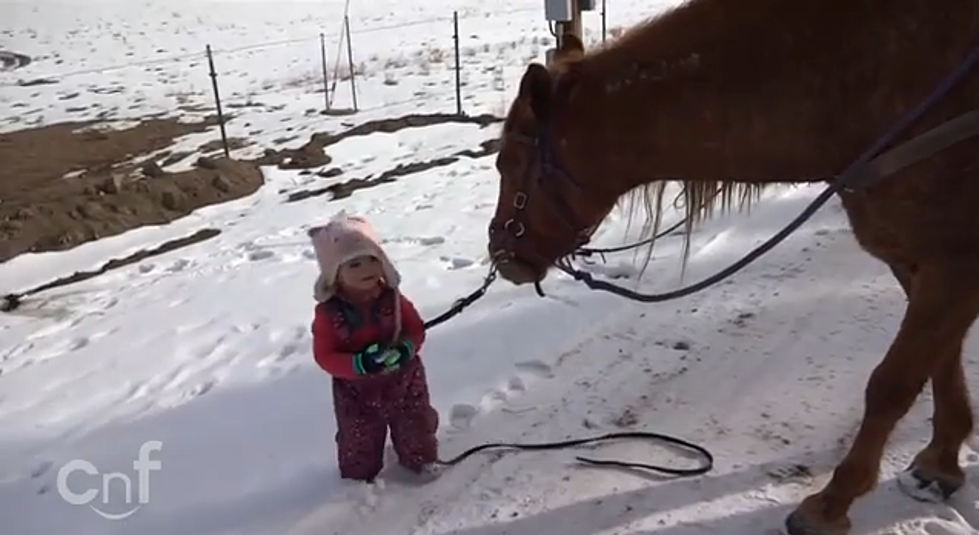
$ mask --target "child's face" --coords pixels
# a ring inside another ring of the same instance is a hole
[[[377,286],[382,277],[383,273],[381,262],[375,256],[362,256],[353,259],[341,265],[339,269],[339,281],[341,285],[351,290],[366,290],[371,289]]]

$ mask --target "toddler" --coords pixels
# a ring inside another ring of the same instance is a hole
[[[393,445],[400,464],[415,473],[436,476],[438,414],[430,403],[425,370],[418,354],[425,339],[424,324],[412,303],[399,291],[400,275],[380,245],[368,222],[361,217],[341,216],[326,224],[309,230],[320,272],[313,289],[316,304],[312,329],[313,352],[316,363],[331,376],[337,431],[336,439],[339,469],[342,478],[372,482],[383,467],[383,454],[389,427]]]

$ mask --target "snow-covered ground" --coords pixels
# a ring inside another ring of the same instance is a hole
[[[222,230],[216,238],[30,299],[17,313],[0,316],[0,529],[4,535],[103,534],[382,534],[445,535],[778,534],[784,517],[801,497],[821,486],[849,443],[861,415],[863,384],[891,341],[903,311],[903,295],[885,268],[857,248],[838,203],[832,202],[783,244],[726,283],[679,301],[644,306],[588,290],[563,276],[549,277],[543,300],[529,288],[499,283],[461,315],[432,330],[423,351],[441,426],[443,459],[484,441],[544,441],[638,428],[670,434],[703,444],[717,456],[714,472],[700,478],[671,480],[628,471],[579,467],[572,451],[476,455],[427,485],[412,484],[391,465],[377,489],[338,481],[329,378],[312,363],[309,334],[315,264],[303,230],[343,210],[370,216],[403,274],[404,290],[430,319],[479,285],[486,270],[486,227],[496,202],[497,179],[491,155],[432,169],[330,203],[322,196],[287,204],[282,193],[324,182],[294,172],[265,168],[267,183],[252,196],[203,210],[167,226],[145,228],[62,252],[21,256],[0,266],[0,293],[23,289],[207,227]],[[15,52],[49,57],[0,76],[4,130],[93,114],[93,110],[67,113],[62,91],[130,119],[156,110],[178,115],[173,94],[208,100],[206,71],[177,68],[163,78],[144,68],[69,77],[54,85],[11,87],[18,80],[199,50],[209,40],[216,49],[312,36],[336,26],[343,2],[187,2],[72,3],[36,1],[2,4],[0,45]],[[270,88],[230,126],[264,146],[287,131],[302,137],[408,111],[453,111],[450,62],[422,73],[420,63],[385,62],[429,53],[431,39],[451,46],[450,25],[440,37],[424,25],[360,35],[354,46],[378,57],[362,84],[364,112],[343,119],[304,114],[323,100],[312,85]],[[478,34],[491,50],[467,55],[467,112],[502,112],[528,59],[543,55],[547,33],[537,1],[515,0],[492,6],[461,0],[446,3],[364,2],[352,5],[353,26],[390,25],[460,12],[465,35]],[[791,220],[819,191],[813,187],[772,190],[751,214],[722,216],[697,229],[686,280],[679,281],[679,240],[663,239],[642,281],[634,281],[631,254],[613,256],[594,270],[627,276],[618,282],[654,292],[699,279],[734,261]],[[884,460],[882,486],[853,508],[854,534],[965,534],[979,531],[979,491],[968,485],[950,506],[913,502],[897,491],[892,477],[928,439],[931,402],[925,394],[899,429]],[[499,128],[452,123],[345,139],[327,150],[347,175],[378,174],[399,164],[449,155],[495,137]],[[305,68],[247,56],[223,67],[229,95],[292,79]],[[690,466],[679,453],[638,442],[604,446],[590,455]],[[610,26],[636,20],[664,4],[610,1]],[[624,214],[616,212],[599,232],[597,244],[616,245],[629,240]],[[160,441],[161,449],[143,451],[160,466],[149,472],[142,503],[135,462],[148,441]],[[59,473],[72,459],[91,462],[92,472],[75,471],[59,485]],[[88,502],[68,503],[64,485],[77,495],[91,489]],[[131,478],[130,503],[121,478],[102,480],[115,471]],[[115,84],[122,92],[102,95],[84,89]],[[96,513],[121,514],[139,506],[128,518],[111,520]],[[201,143],[200,134],[177,142],[191,148]],[[35,107],[37,119],[9,122]],[[979,457],[970,450],[964,459],[973,468]],[[978,349],[973,341],[966,350],[971,364]]]

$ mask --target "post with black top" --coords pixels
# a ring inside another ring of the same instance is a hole
[[[352,43],[351,38],[349,16],[344,16],[344,22],[347,45],[347,50],[349,69],[353,108],[355,112],[358,111],[357,95],[355,81],[355,67],[353,61]]]
[[[219,125],[221,134],[224,153],[226,158],[230,158],[230,152],[228,144],[219,91],[217,80],[217,75],[214,64],[212,52],[210,45],[208,43],[206,50],[210,72],[210,76],[212,80],[212,85],[215,98]]]
[[[602,42],[604,43],[606,40],[606,12],[607,14],[606,5],[606,0],[602,0],[601,20],[602,22]]]
[[[546,51],[546,61],[548,65],[552,63],[555,52],[563,46],[566,35],[573,35],[583,42],[581,16],[582,3],[587,8],[593,4],[593,0],[545,0],[545,17],[549,24],[554,23],[553,33],[556,39],[556,47]]]

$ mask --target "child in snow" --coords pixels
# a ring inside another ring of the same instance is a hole
[[[383,455],[388,427],[400,464],[414,473],[436,476],[438,414],[430,404],[425,370],[418,354],[425,339],[424,324],[414,306],[399,290],[400,275],[380,245],[367,220],[358,217],[342,216],[325,225],[309,229],[320,271],[313,290],[316,304],[312,332],[314,359],[320,367],[332,376],[334,407],[338,431],[336,437],[339,469],[342,478],[372,482],[383,467]]]

